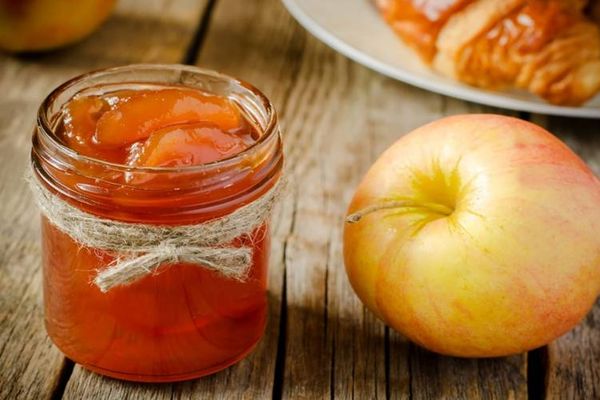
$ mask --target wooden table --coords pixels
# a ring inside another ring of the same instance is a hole
[[[600,304],[575,330],[546,347],[508,358],[479,360],[442,357],[420,349],[386,327],[362,306],[347,282],[341,256],[341,232],[344,210],[359,180],[380,153],[403,134],[420,125],[449,114],[503,111],[455,100],[398,83],[359,66],[321,44],[296,24],[277,0],[121,0],[112,18],[94,35],[78,45],[49,54],[17,58],[0,55],[0,353],[0,399],[87,398],[110,399],[233,398],[395,398],[600,399]],[[92,374],[64,358],[47,337],[42,324],[39,219],[23,179],[36,109],[47,93],[65,80],[89,69],[138,62],[193,64],[226,72],[255,84],[273,100],[281,115],[288,164],[295,178],[290,194],[276,213],[270,275],[270,318],[266,335],[254,353],[239,364],[213,376],[187,383],[154,385],[120,382]],[[600,174],[600,122],[518,114],[548,128],[566,142]]]

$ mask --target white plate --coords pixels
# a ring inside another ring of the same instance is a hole
[[[536,113],[589,118],[600,118],[600,94],[582,107],[565,107],[551,105],[528,93],[517,91],[509,91],[497,92],[480,89],[463,84],[437,74],[424,65],[412,51],[406,47],[381,18],[370,0],[282,0],[288,10],[305,28],[319,39],[341,53],[359,63],[390,77],[427,90],[470,101],[503,108]]]

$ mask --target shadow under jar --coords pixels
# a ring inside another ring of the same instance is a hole
[[[260,198],[278,183],[282,172],[283,159],[281,139],[275,113],[269,100],[252,86],[221,74],[188,66],[134,65],[93,72],[70,80],[52,92],[41,105],[33,138],[32,159],[33,177],[59,199],[80,210],[104,219],[169,227],[203,223],[226,215]],[[67,357],[95,372],[117,378],[136,381],[159,382],[186,380],[213,373],[237,362],[251,351],[263,335],[267,314],[266,286],[270,238],[268,220],[249,234],[235,239],[230,246],[248,246],[254,251],[248,277],[238,281],[211,269],[187,263],[166,264],[138,280],[103,292],[93,282],[97,275],[122,255],[87,247],[56,227],[42,216],[42,230],[45,325],[51,339]],[[156,87],[193,89],[229,99],[255,128],[258,136],[253,144],[231,157],[199,165],[179,167],[134,167],[85,156],[66,145],[58,134],[67,104],[75,97],[107,94],[114,91],[147,89]]]

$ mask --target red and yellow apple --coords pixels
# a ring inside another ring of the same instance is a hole
[[[518,119],[493,115],[465,115],[446,118],[426,125],[401,138],[378,159],[361,182],[351,203],[344,233],[344,255],[347,274],[354,289],[366,306],[389,325],[416,343],[437,353],[468,357],[502,356],[522,352],[546,344],[569,330],[580,321],[591,308],[600,291],[600,183],[584,162],[559,140],[540,127]]]
[[[108,17],[116,0],[0,0],[0,49],[15,52],[47,50],[75,42],[90,34]]]

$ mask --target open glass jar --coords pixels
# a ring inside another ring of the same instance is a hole
[[[283,161],[281,138],[274,109],[268,99],[254,87],[227,76],[189,66],[135,65],[99,71],[80,76],[63,84],[52,92],[41,105],[33,138],[32,159],[33,181],[58,200],[87,214],[106,220],[165,227],[174,227],[201,224],[230,215],[235,211],[262,198],[276,186],[281,177]],[[49,336],[65,355],[86,368],[105,375],[128,380],[156,382],[185,380],[213,373],[238,361],[251,351],[263,334],[267,313],[266,285],[270,240],[268,220],[227,244],[234,248],[244,247],[252,250],[249,268],[243,279],[232,279],[210,268],[187,262],[169,262],[133,281],[103,291],[93,283],[99,272],[106,270],[124,255],[83,244],[42,216],[42,229],[45,323]],[[257,129],[259,136],[251,146],[228,158],[200,165],[180,167],[137,167],[109,162],[83,155],[66,146],[57,134],[66,104],[77,96],[103,94],[119,90],[140,90],[155,85],[196,89],[231,100]]]

